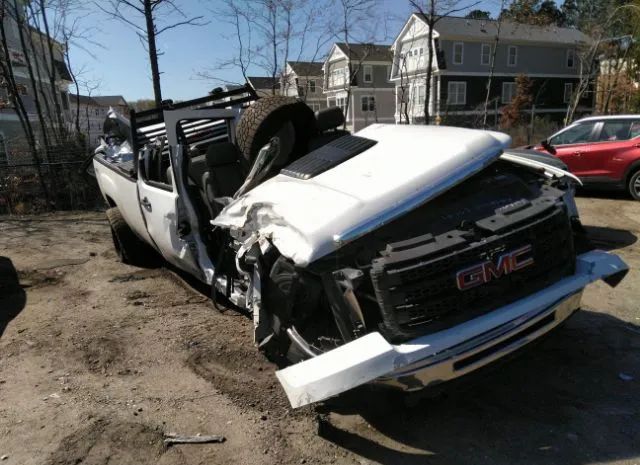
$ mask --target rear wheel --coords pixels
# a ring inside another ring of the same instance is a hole
[[[148,245],[138,238],[128,225],[122,216],[118,208],[114,207],[107,210],[106,214],[110,225],[114,247],[119,258],[123,263],[138,266],[147,266],[154,265],[158,262],[158,257],[155,251]]]
[[[636,200],[640,200],[640,170],[638,170],[632,174],[629,179],[627,184],[627,188],[630,195]]]

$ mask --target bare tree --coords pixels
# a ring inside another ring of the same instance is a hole
[[[252,68],[260,69],[276,83],[281,83],[283,94],[289,84],[285,73],[287,62],[294,57],[296,61],[307,55],[312,61],[318,56],[319,51],[326,42],[322,28],[327,12],[319,3],[308,0],[223,0],[221,7],[212,11],[216,18],[222,19],[233,27],[232,39],[237,45],[237,50],[217,63],[215,70],[202,70],[198,75],[203,78],[218,81],[225,81],[219,77],[219,70],[232,69],[239,69],[246,83],[248,70]],[[274,85],[271,91],[275,94],[278,88]]]
[[[42,162],[39,155],[38,144],[36,134],[23,99],[19,84],[16,80],[13,64],[12,50],[7,35],[6,25],[13,21],[17,21],[17,17],[21,15],[20,11],[16,9],[16,3],[10,3],[9,0],[0,0],[0,40],[2,56],[0,60],[0,71],[3,80],[6,85],[9,98],[20,122],[28,146],[33,158],[39,182],[47,205],[51,205],[51,197],[42,170]]]
[[[337,0],[335,7],[339,12],[334,27],[334,34],[338,40],[342,40],[346,48],[347,62],[347,74],[345,78],[344,87],[346,91],[345,108],[345,119],[344,128],[346,128],[351,103],[352,85],[358,74],[362,64],[368,57],[373,50],[376,34],[376,9],[380,7],[380,2],[376,0]],[[358,53],[353,53],[352,44],[365,42],[365,47],[359,47]]]
[[[499,46],[503,20],[504,16],[501,12],[507,8],[508,0],[500,0],[500,7],[498,17],[495,23],[496,29],[496,34],[494,40],[494,44],[491,53],[489,75],[487,80],[486,89],[485,101],[483,109],[483,113],[482,128],[487,128],[488,111],[491,99],[491,91],[495,69],[497,50]]]
[[[592,38],[591,42],[586,44],[577,44],[577,58],[579,69],[579,76],[578,83],[573,92],[567,111],[565,118],[565,124],[572,122],[574,118],[580,103],[585,96],[593,87],[599,71],[599,57],[602,50],[603,46],[611,41],[610,35],[615,24],[625,21],[627,15],[620,13],[626,9],[626,13],[636,15],[640,12],[640,7],[632,3],[620,5],[611,11],[609,10],[602,10],[606,16],[602,18],[597,17],[589,18],[591,20],[584,27],[584,31],[590,34]]]
[[[435,27],[441,19],[472,8],[481,2],[478,1],[460,6],[460,0],[409,0],[410,5],[424,20],[427,26],[427,52],[425,98],[424,112],[425,124],[430,124],[430,115],[431,87],[433,75],[433,63],[435,55],[434,42],[433,38]]]
[[[96,1],[96,6],[111,17],[133,28],[149,56],[156,106],[160,107],[162,103],[161,76],[158,59],[162,54],[157,45],[157,38],[166,31],[185,26],[201,26],[206,24],[203,16],[189,16],[177,5],[175,0],[106,0],[106,6]]]

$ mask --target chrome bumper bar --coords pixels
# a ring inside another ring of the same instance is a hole
[[[625,273],[629,267],[616,255],[593,250],[578,257],[575,274],[565,278],[537,293],[451,328],[397,345],[391,345],[379,332],[373,332],[321,355],[280,370],[276,374],[294,408],[326,399],[368,382],[391,384],[406,389],[417,389],[461,376],[508,354],[546,333],[570,316],[579,307],[582,289],[589,283]]]

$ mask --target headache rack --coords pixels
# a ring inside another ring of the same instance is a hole
[[[246,107],[249,103],[259,98],[252,87],[247,84],[236,89],[225,91],[220,89],[205,97],[182,102],[174,103],[170,100],[164,101],[162,107],[138,112],[130,110],[131,140],[134,154],[138,154],[141,149],[155,139],[165,137],[167,133],[164,117],[164,110],[199,110],[233,108],[241,109]],[[180,127],[180,139],[190,145],[227,138],[227,128],[223,121],[197,120],[186,123]]]

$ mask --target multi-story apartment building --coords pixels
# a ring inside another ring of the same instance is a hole
[[[324,91],[328,106],[338,106],[342,108],[345,114],[348,129],[356,131],[376,122],[383,123],[393,123],[395,107],[394,98],[395,84],[389,80],[392,63],[392,53],[388,45],[334,43],[323,66],[324,78]]]
[[[111,108],[126,117],[128,117],[129,106],[123,96],[98,96],[70,95],[70,106],[71,120],[75,123],[76,115],[78,118],[80,130],[85,136],[86,140],[90,147],[97,146],[103,133],[103,125],[108,112]]]
[[[63,45],[52,40],[53,56],[49,55],[47,36],[26,24],[24,20],[24,8],[19,1],[14,8],[7,7],[3,20],[8,55],[17,89],[32,127],[37,135],[41,133],[35,102],[37,96],[41,106],[51,109],[46,116],[52,124],[58,124],[57,116],[51,114],[54,107],[54,95],[60,108],[61,118],[65,126],[69,121],[69,108],[68,87],[73,82],[64,60]],[[7,77],[3,76],[0,80],[0,167],[30,161],[31,155],[27,148],[24,130],[9,94]],[[32,85],[28,64],[30,65],[35,78],[36,88]],[[0,54],[6,53],[4,47],[0,47]],[[51,83],[51,70],[53,70],[53,89]],[[28,47],[22,47],[23,40]],[[33,50],[39,51],[34,55]]]
[[[391,79],[396,87],[396,122],[405,121],[405,109],[411,122],[424,121],[424,104],[430,105],[430,115],[437,120],[448,115],[473,115],[483,112],[488,80],[493,62],[493,75],[490,92],[490,114],[497,116],[501,108],[512,100],[516,92],[515,78],[523,73],[533,81],[531,94],[537,113],[563,115],[580,79],[579,53],[581,48],[589,44],[590,38],[576,29],[525,25],[505,20],[501,22],[499,35],[497,21],[448,17],[442,18],[437,22],[433,32],[434,59],[431,65],[433,72],[430,102],[425,102],[426,89],[427,49],[428,27],[424,17],[419,14],[412,14],[392,45],[394,55]],[[594,95],[588,94],[581,102],[578,113],[591,111]]]
[[[323,63],[317,62],[289,61],[282,78],[282,95],[297,97],[301,99],[305,102],[315,111],[322,109],[327,107],[327,99],[323,92]]]

